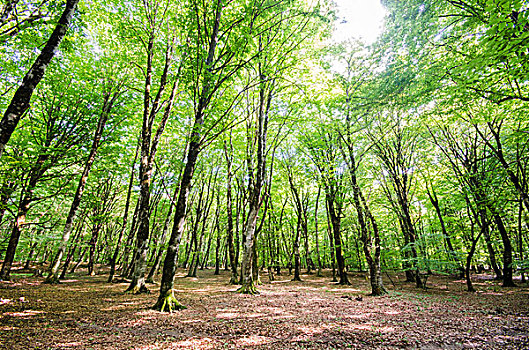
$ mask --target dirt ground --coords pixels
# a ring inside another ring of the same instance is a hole
[[[402,348],[411,349],[529,349],[529,287],[501,288],[498,283],[482,275],[476,277],[475,286],[479,292],[472,294],[466,293],[464,281],[435,276],[428,280],[429,290],[418,290],[412,285],[404,283],[402,275],[392,275],[393,284],[387,279],[388,296],[368,297],[368,284],[363,274],[352,274],[352,286],[339,286],[330,282],[328,270],[325,277],[302,275],[303,282],[290,282],[290,276],[280,276],[273,283],[263,274],[258,296],[236,294],[236,286],[227,285],[229,274],[223,270],[220,276],[214,276],[212,270],[199,271],[199,278],[184,278],[180,274],[176,280],[176,296],[188,309],[170,314],[150,310],[157,297],[158,285],[150,285],[151,294],[136,295],[124,294],[127,283],[106,284],[106,275],[89,276],[81,269],[80,273],[58,285],[43,285],[43,279],[14,273],[14,282],[0,282],[0,349],[345,349],[349,348],[382,349]]]

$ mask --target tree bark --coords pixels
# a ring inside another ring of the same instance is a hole
[[[322,275],[322,264],[319,245],[319,238],[318,217],[318,209],[319,201],[321,190],[320,186],[318,186],[318,192],[315,207],[314,217],[315,227],[315,244],[317,260],[318,266],[316,276],[319,277]]]
[[[165,243],[169,228],[170,221],[172,216],[172,212],[174,207],[174,202],[178,193],[178,187],[176,187],[171,199],[171,201],[167,215],[164,224],[162,231],[162,236],[160,240],[160,245],[156,253],[154,263],[147,277],[146,282],[149,283],[154,283],[154,276],[160,265],[163,252],[165,248]]]
[[[134,181],[135,166],[137,159],[139,151],[140,144],[138,141],[136,148],[134,160],[132,164],[130,177],[128,187],[126,200],[125,205],[120,232],[118,238],[114,252],[110,260],[110,267],[109,276],[107,282],[110,283],[113,281],[114,276],[119,252],[122,239],[125,232],[127,226],[128,216],[130,205],[132,189]]]
[[[336,210],[334,203],[333,195],[330,189],[326,189],[326,197],[329,215],[332,228],[332,235],[334,243],[335,256],[338,267],[338,274],[340,278],[338,282],[341,285],[350,285],[347,274],[345,264],[345,260],[343,256],[342,250],[341,233],[341,220],[339,211]]]
[[[233,285],[234,284],[238,284],[238,278],[236,254],[235,252],[233,230],[234,232],[233,221],[232,194],[232,179],[233,175],[232,170],[232,159],[233,155],[228,153],[226,142],[224,145],[224,152],[226,160],[227,168],[226,201],[227,209],[227,227],[226,231],[227,239],[228,253],[229,261],[230,265],[231,275],[229,283]],[[234,151],[231,142],[231,134],[230,136],[230,152]]]
[[[92,143],[89,155],[86,161],[73,199],[69,211],[64,228],[60,244],[53,261],[49,269],[45,283],[59,283],[59,268],[62,258],[67,246],[72,230],[75,217],[81,201],[84,190],[93,163],[94,163],[104,129],[109,116],[115,102],[120,93],[116,92],[112,93],[110,89],[105,94],[104,102]]]
[[[44,75],[47,67],[53,58],[69,27],[79,0],[67,0],[65,8],[55,28],[46,44],[19,86],[5,112],[0,124],[0,158],[2,157],[5,147],[23,115],[29,109],[31,97],[36,87],[40,82]]]
[[[162,102],[161,97],[167,83],[168,72],[171,65],[172,48],[168,47],[165,56],[165,63],[160,80],[158,91],[151,105],[151,98],[152,62],[154,55],[154,27],[147,46],[147,70],[144,93],[144,101],[143,122],[141,134],[141,146],[140,169],[139,180],[140,178],[140,197],[138,219],[139,217],[139,225],[136,242],[136,249],[134,261],[134,270],[130,284],[126,291],[134,294],[148,291],[145,284],[145,274],[149,235],[150,222],[150,187],[152,179],[152,171],[159,141],[166,125],[172,109],[177,85],[175,80],[172,86],[172,90],[154,137],[152,137],[152,129],[155,118],[160,108],[159,107]]]
[[[73,243],[74,241],[73,247],[71,247],[68,251],[59,279],[65,279],[68,267],[72,260],[77,249],[79,241],[80,241],[83,230],[85,220],[86,216],[83,219],[78,225],[77,231],[74,236]]]
[[[37,184],[49,167],[44,164],[49,160],[49,154],[45,153],[41,153],[37,158],[37,161],[28,174],[29,179],[27,187],[22,192],[18,208],[17,215],[14,222],[9,241],[0,273],[0,280],[8,280],[9,278],[11,268],[15,255],[22,229],[25,224],[27,214],[34,199],[34,192]]]

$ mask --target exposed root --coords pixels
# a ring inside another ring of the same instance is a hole
[[[174,311],[180,310],[187,309],[187,307],[183,305],[178,301],[174,295],[174,290],[172,290],[167,293],[165,297],[161,299],[158,299],[158,301],[153,307],[154,310],[159,310],[157,311],[164,312],[167,307],[167,312],[171,313]]]
[[[373,296],[382,296],[388,294],[388,291],[387,291],[384,286],[376,288],[372,287],[372,292],[368,295]]]
[[[61,282],[58,277],[59,276],[53,275],[48,275],[44,282],[42,283],[47,284],[60,284]]]
[[[130,287],[125,291],[126,293],[135,294],[149,294],[150,292],[150,291],[146,286],[142,284],[143,285],[135,285],[134,287]]]
[[[130,283],[131,281],[132,280],[128,280],[124,278],[114,278],[112,281],[112,283]]]
[[[239,293],[244,294],[255,295],[260,294],[252,281],[250,284],[244,284],[236,291]]]

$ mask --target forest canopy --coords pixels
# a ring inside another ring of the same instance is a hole
[[[529,261],[527,252],[529,221],[529,7],[524,0],[382,1],[387,12],[382,33],[373,44],[354,40],[337,43],[330,39],[338,17],[332,0],[191,0],[27,1],[5,0],[0,8],[0,253],[0,280],[10,280],[12,271],[40,264],[48,283],[55,284],[84,263],[89,275],[110,271],[108,281],[125,280],[130,293],[159,292],[154,308],[165,312],[183,308],[173,293],[177,268],[196,278],[204,268],[226,269],[241,293],[257,294],[262,275],[271,280],[287,268],[298,281],[303,273],[320,275],[324,269],[332,269],[332,279],[345,286],[352,271],[366,271],[373,296],[388,293],[381,277],[389,271],[401,271],[419,288],[424,288],[431,274],[465,277],[467,291],[474,291],[472,275],[487,270],[506,287],[514,287],[517,275],[524,284]]]

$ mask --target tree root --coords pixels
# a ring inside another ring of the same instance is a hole
[[[130,287],[125,291],[126,293],[135,294],[149,294],[150,292],[150,290],[144,285],[140,285],[142,286],[135,285],[134,287]]]
[[[120,278],[112,278],[114,279],[110,282],[113,283],[129,283],[131,282],[130,279]]]
[[[373,288],[372,286],[372,292],[368,295],[373,296],[382,296],[388,294],[388,292],[383,286],[379,288]]]
[[[164,312],[166,308],[169,313],[171,313],[174,311],[180,310],[187,309],[187,307],[183,305],[178,301],[174,295],[174,290],[170,290],[163,299],[158,299],[158,301],[153,307],[154,310],[157,310],[161,312]]]
[[[51,284],[55,285],[56,284],[60,284],[61,282],[57,276],[53,275],[49,275],[45,280],[43,283],[46,284]]]
[[[238,289],[237,290],[238,293],[244,294],[255,295],[260,294],[253,282],[251,283],[246,285],[244,284]]]

